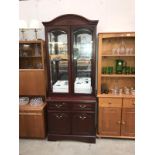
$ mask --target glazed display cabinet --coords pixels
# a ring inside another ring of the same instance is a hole
[[[34,40],[30,41],[19,41],[19,95],[30,96],[45,96],[46,90],[46,81],[44,59],[45,58],[44,53],[44,41],[42,40]]]
[[[99,105],[98,110],[99,108],[98,119],[98,137],[106,137],[129,138],[134,138],[135,134],[135,32],[124,32],[122,33],[99,33],[98,38],[99,38],[98,61],[98,91],[97,93]]]
[[[98,21],[94,20],[92,21],[78,15],[69,14],[67,15],[60,16],[51,21],[47,22],[42,22],[45,27],[46,51],[48,88],[47,92],[48,116],[48,140],[63,140],[67,139],[83,141],[90,142],[95,142],[96,134],[96,110],[95,77],[96,79],[95,73],[96,49],[95,45],[96,39],[96,26]]]

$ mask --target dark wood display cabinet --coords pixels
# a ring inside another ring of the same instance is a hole
[[[96,49],[95,45],[96,41],[96,26],[98,22],[97,20],[89,20],[81,16],[72,14],[66,14],[58,17],[51,21],[47,22],[42,22],[45,27],[46,52],[47,72],[48,85],[46,102],[47,100],[48,122],[48,140],[75,140],[88,142],[95,143],[96,135],[96,104],[97,104],[95,91],[96,85],[95,81],[96,77],[96,64]]]

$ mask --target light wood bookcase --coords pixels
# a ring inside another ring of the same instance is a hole
[[[45,59],[44,52],[44,41],[42,40],[33,40],[29,41],[19,41],[19,95],[29,96],[45,96],[46,92],[46,78],[44,60]]]
[[[135,126],[135,95],[131,94],[131,89],[135,89],[135,50],[135,32],[121,32],[119,33],[99,33],[98,37],[99,41],[98,56],[98,84],[97,95],[99,104],[98,125],[98,137],[105,137],[128,138],[134,138]],[[116,73],[116,60],[122,60],[123,62],[122,73]],[[107,74],[108,67],[112,67],[113,71]],[[125,88],[128,88],[129,92],[125,92]],[[128,67],[128,72],[127,70]]]

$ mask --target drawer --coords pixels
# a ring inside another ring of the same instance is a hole
[[[82,103],[74,103],[72,109],[75,110],[81,110],[79,111],[86,110],[84,111],[88,110],[86,111],[95,110],[95,104],[87,103],[88,104]]]
[[[135,106],[135,99],[133,98],[131,99],[123,99],[123,107],[128,108],[134,108]]]
[[[69,110],[69,104],[65,102],[48,102],[48,109],[51,110]]]
[[[104,107],[122,107],[122,99],[120,98],[99,98],[99,106]]]

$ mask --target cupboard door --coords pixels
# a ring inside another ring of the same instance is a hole
[[[19,135],[20,137],[33,138],[44,138],[45,136],[45,130],[44,117],[42,113],[20,113],[19,116]]]
[[[133,108],[123,108],[122,112],[122,116],[121,131],[121,135],[123,136],[127,136],[134,137],[135,135],[135,109]]]
[[[71,122],[71,118],[69,113],[61,112],[52,112],[48,111],[48,132],[49,134],[53,133],[60,134],[70,134],[71,132],[70,124]]]
[[[99,107],[99,134],[107,136],[120,136],[120,131],[121,115],[121,108],[111,108],[103,107]]]
[[[22,95],[45,95],[45,81],[44,70],[36,71],[32,70],[26,71],[23,70],[19,72],[19,94]]]
[[[94,115],[96,114],[92,113],[75,113],[74,115],[73,113],[72,120],[72,134],[77,134],[75,135],[80,134],[78,135],[84,134],[86,135],[89,134],[87,135],[91,134],[95,134],[95,117]]]

